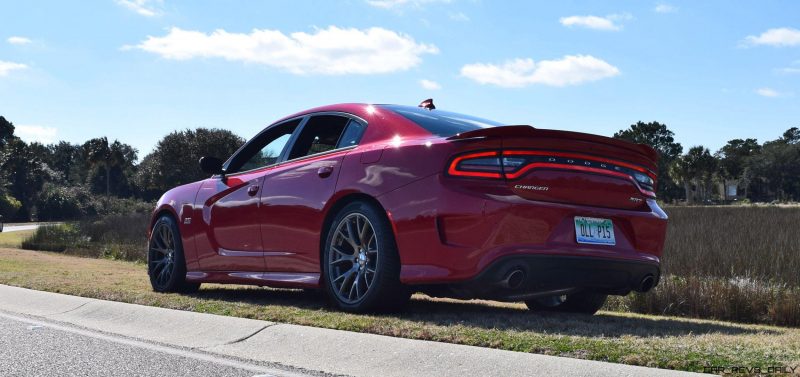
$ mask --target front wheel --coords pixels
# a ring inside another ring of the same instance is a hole
[[[190,293],[195,292],[200,288],[200,283],[190,283],[185,281],[186,275],[186,264],[179,230],[176,223],[172,217],[164,215],[156,221],[152,229],[149,243],[148,256],[148,273],[153,291],[159,292],[175,292]]]
[[[406,304],[410,297],[410,291],[400,283],[400,259],[391,227],[385,215],[375,206],[365,202],[358,201],[347,205],[337,214],[328,232],[323,253],[323,282],[325,290],[331,302],[340,309],[351,312],[388,311],[398,310]]]
[[[525,302],[527,307],[533,311],[541,311],[560,312],[575,313],[593,315],[603,306],[607,298],[606,294],[600,294],[588,291],[583,291],[571,294],[551,296],[533,299]]]

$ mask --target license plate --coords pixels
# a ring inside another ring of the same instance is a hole
[[[586,217],[574,217],[576,236],[577,243],[588,244],[613,245],[616,244],[613,224],[611,220],[607,219]]]

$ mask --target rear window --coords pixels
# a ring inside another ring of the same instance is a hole
[[[437,136],[448,137],[461,133],[480,129],[501,126],[505,124],[489,120],[462,114],[438,110],[430,110],[419,107],[396,105],[380,105],[380,107],[393,111],[414,122],[428,131]]]

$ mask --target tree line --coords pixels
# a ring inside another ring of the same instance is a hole
[[[674,141],[674,133],[668,129],[666,125],[656,122],[645,123],[640,121],[614,134],[615,138],[650,145],[659,152],[658,195],[660,199],[669,202],[684,200],[690,203],[715,203],[733,200],[745,200],[753,202],[794,201],[800,200],[800,129],[794,127],[789,129],[776,139],[759,144],[757,140],[751,138],[730,140],[721,148],[713,153],[707,148],[699,145],[690,147],[685,153],[681,144]],[[735,188],[733,198],[725,192],[730,187]]]
[[[15,135],[13,123],[0,115],[0,214],[7,220],[60,220],[100,214],[109,203],[100,199],[116,198],[118,203],[153,201],[169,188],[205,178],[197,162],[204,154],[227,158],[246,141],[228,130],[202,128],[171,132],[159,141],[152,152],[139,160],[139,152],[130,145],[104,137],[94,138],[80,144],[63,141],[47,145],[35,142],[27,143]],[[612,135],[613,137],[652,146],[659,152],[658,193],[660,199],[668,202],[681,201],[700,203],[723,201],[727,198],[720,189],[732,185],[737,188],[737,198],[753,201],[800,201],[800,129],[791,127],[779,138],[759,144],[756,139],[734,139],[714,153],[702,146],[692,146],[686,153],[667,126],[658,122],[638,122]]]
[[[104,212],[110,204],[108,198],[117,199],[111,205],[140,205],[142,201],[153,202],[165,191],[172,187],[205,178],[197,162],[202,155],[229,156],[244,143],[244,139],[226,130],[202,128],[172,132],[159,141],[154,150],[139,162],[139,153],[134,147],[117,140],[110,141],[105,137],[94,138],[80,144],[63,141],[48,145],[35,142],[27,143],[14,134],[14,124],[0,115],[0,213],[6,221],[36,219],[41,221],[71,219],[100,214]]]

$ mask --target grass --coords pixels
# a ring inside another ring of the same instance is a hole
[[[742,279],[769,283],[773,285],[783,284],[794,287],[800,287],[800,236],[796,227],[800,222],[800,207],[764,206],[714,206],[708,207],[667,207],[666,211],[670,218],[663,259],[663,269],[666,274],[681,276],[714,277],[729,279]]]
[[[786,326],[800,326],[800,267],[800,238],[796,235],[793,225],[800,223],[800,206],[743,205],[739,206],[679,207],[666,207],[670,220],[663,258],[663,279],[657,288],[645,295],[632,294],[625,297],[612,297],[606,308],[621,311],[648,314],[662,314],[689,317]],[[23,244],[24,249],[62,251],[66,254],[143,262],[146,258],[145,235],[150,216],[143,213],[130,213],[125,215],[114,214],[80,222],[40,228],[32,238]]]
[[[0,232],[0,247],[10,247],[15,248],[20,247],[21,243],[26,239],[33,235],[34,230],[25,230],[27,231]]]
[[[237,286],[205,285],[196,295],[158,294],[150,290],[144,265],[140,263],[76,257],[52,253],[4,249],[0,249],[0,283],[40,290],[146,305],[312,326],[502,349],[664,368],[699,371],[705,366],[795,366],[800,364],[800,329],[624,313],[602,312],[595,316],[538,314],[529,312],[521,305],[474,301],[464,302],[415,296],[406,312],[394,315],[353,315],[330,310],[319,295],[301,291]]]

